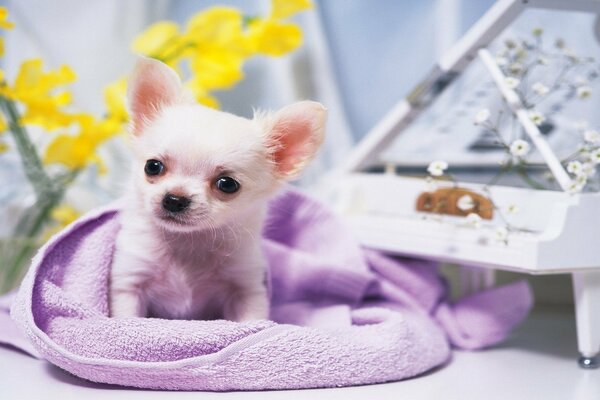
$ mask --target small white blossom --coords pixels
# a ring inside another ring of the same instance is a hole
[[[515,214],[519,212],[519,207],[515,204],[512,204],[508,205],[506,210],[508,214]]]
[[[583,174],[586,178],[590,178],[596,175],[596,165],[593,161],[589,161],[582,164],[582,176]]]
[[[593,164],[600,164],[600,148],[598,148],[590,152],[589,156],[590,160]]]
[[[445,173],[444,172],[448,167],[448,166],[447,162],[439,160],[438,161],[434,161],[430,163],[427,169],[430,175],[435,176],[441,176]]]
[[[569,185],[567,189],[568,193],[573,194],[574,194],[578,193],[582,191],[584,187],[586,182],[582,182],[578,180],[573,180]]]
[[[467,224],[475,228],[480,228],[481,226],[481,217],[476,213],[469,213],[466,217]]]
[[[459,209],[463,211],[467,211],[473,209],[475,206],[475,202],[471,195],[467,195],[469,194],[461,196],[458,200],[456,204]]]
[[[583,131],[583,137],[586,142],[594,144],[600,143],[600,133],[596,130],[590,129]]]
[[[549,92],[549,88],[540,82],[536,82],[536,83],[532,85],[532,90],[537,94],[541,96],[543,96],[547,94]]]
[[[583,172],[583,166],[581,162],[577,161],[572,161],[568,163],[567,167],[567,171],[572,174],[578,176],[580,176]]]
[[[481,124],[487,121],[491,115],[489,109],[481,109],[475,116],[474,120],[474,124],[477,125]]]
[[[516,62],[514,63],[509,65],[508,68],[511,74],[517,75],[521,73],[524,69],[523,64],[519,63],[520,62]],[[523,51],[522,52],[518,52],[517,56],[524,57],[527,53]],[[518,81],[517,84],[518,86]]]
[[[529,112],[529,117],[534,124],[538,126],[540,126],[545,120],[545,119],[544,115],[537,111],[532,110],[532,111]]]
[[[508,63],[508,59],[506,57],[498,56],[495,60],[498,66],[506,66]]]
[[[509,77],[505,78],[505,83],[509,89],[515,89],[520,84],[520,80],[513,77]]]
[[[539,57],[537,61],[539,63],[537,64],[543,65],[547,65],[548,63],[548,62],[547,58],[543,57]]]
[[[582,191],[587,183],[587,177],[584,175],[578,175],[570,184],[568,188],[568,192],[572,194],[578,193]]]
[[[513,142],[510,146],[510,153],[514,156],[518,157],[522,157],[529,153],[530,149],[530,144],[524,140],[518,139]]]
[[[495,239],[498,241],[502,242],[506,242],[506,241],[508,237],[508,233],[509,233],[507,228],[503,226],[499,226],[501,227],[496,228],[495,233]]]
[[[592,91],[591,87],[587,86],[581,86],[577,88],[577,94],[578,98],[583,99],[587,98],[591,95]]]

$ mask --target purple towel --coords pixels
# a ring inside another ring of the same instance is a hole
[[[270,265],[272,305],[271,320],[250,322],[165,320],[149,318],[112,319],[108,317],[107,284],[119,221],[118,204],[91,212],[51,239],[37,254],[12,306],[12,317],[34,349],[4,326],[0,326],[0,342],[10,343],[32,353],[39,352],[45,359],[78,376],[93,381],[145,388],[180,390],[242,390],[329,387],[383,382],[413,377],[445,362],[449,357],[451,344],[461,348],[472,349],[493,345],[506,337],[511,329],[526,316],[531,304],[531,295],[527,284],[520,283],[477,294],[452,305],[445,301],[446,288],[434,264],[418,260],[393,258],[361,248],[345,227],[323,206],[294,190],[287,190],[271,202],[263,243]]]

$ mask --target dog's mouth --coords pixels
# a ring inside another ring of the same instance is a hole
[[[182,217],[182,216],[171,214],[165,213],[158,216],[161,221],[180,226],[184,226],[189,225],[188,220]]]
[[[205,219],[205,214],[200,215],[183,213],[179,214],[162,211],[154,215],[159,225],[166,229],[179,231],[183,229],[184,231],[200,229]]]

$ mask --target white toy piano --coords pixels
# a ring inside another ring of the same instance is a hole
[[[335,204],[364,245],[391,253],[404,254],[467,265],[537,274],[571,273],[574,286],[580,367],[597,368],[600,348],[600,173],[595,173],[600,161],[600,125],[586,127],[582,120],[600,113],[600,102],[591,95],[600,96],[599,64],[593,57],[600,58],[597,17],[600,13],[600,0],[502,0],[497,2],[432,70],[423,81],[380,122],[357,147],[338,177]],[[557,39],[531,25],[531,21],[541,21],[551,14],[561,13],[561,23],[573,24],[589,31],[589,44],[568,37]],[[429,167],[436,160],[445,161]]]

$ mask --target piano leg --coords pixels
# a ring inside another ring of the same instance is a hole
[[[576,321],[577,329],[578,349],[580,353],[579,364],[581,368],[590,369],[598,368],[600,359],[597,357],[600,350],[600,271],[589,271],[587,272],[573,272],[572,274],[575,302]]]

